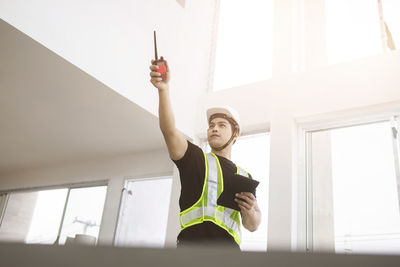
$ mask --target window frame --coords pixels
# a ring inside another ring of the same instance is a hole
[[[313,237],[313,200],[312,202],[313,193],[311,151],[311,136],[313,132],[323,131],[342,128],[391,121],[394,117],[400,127],[400,101],[397,101],[389,103],[335,112],[320,114],[314,116],[298,117],[295,119],[297,127],[297,179],[293,179],[294,183],[293,198],[296,202],[293,206],[292,211],[293,218],[292,229],[292,248],[297,251],[306,252],[314,252]],[[397,182],[400,182],[400,168],[396,169]],[[400,148],[399,134],[398,134],[396,151],[399,152]]]
[[[4,190],[0,190],[0,195],[5,194],[18,193],[27,192],[25,193],[31,192],[48,190],[59,189],[69,189],[67,188],[73,189],[87,187],[104,186],[108,186],[109,181],[107,180],[95,180],[97,181],[84,182],[68,183],[62,184],[58,184],[43,186],[24,187],[18,188],[8,189]]]

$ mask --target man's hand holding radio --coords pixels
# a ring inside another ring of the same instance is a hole
[[[166,67],[165,79],[162,78],[162,75],[159,71],[160,66],[157,66],[155,60],[152,60],[151,63],[152,64],[150,67],[151,72],[150,73],[151,78],[150,81],[159,91],[168,90],[169,88],[170,72],[167,61],[165,60],[163,60]]]

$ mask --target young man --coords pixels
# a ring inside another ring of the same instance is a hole
[[[169,96],[169,82],[171,74],[166,61],[167,71],[164,81],[161,77],[161,74],[157,72],[158,66],[154,65],[153,59],[150,68],[151,83],[158,89],[159,97],[159,123],[171,158],[179,169],[181,185],[180,208],[181,231],[177,237],[178,247],[189,245],[227,245],[238,249],[241,242],[241,224],[250,231],[255,231],[259,226],[261,219],[261,215],[254,192],[245,192],[237,194],[234,200],[240,208],[240,212],[217,204],[217,200],[223,191],[223,188],[229,186],[230,179],[236,174],[240,174],[251,179],[250,175],[231,161],[231,149],[239,135],[240,129],[238,116],[235,111],[227,107],[214,108],[207,110],[207,116],[209,127],[207,132],[208,142],[212,149],[211,153],[206,154],[197,146],[188,141],[175,127],[174,117]]]

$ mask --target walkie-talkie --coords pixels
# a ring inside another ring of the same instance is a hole
[[[154,41],[155,55],[155,59],[154,64],[158,66],[159,66],[157,72],[161,74],[161,76],[162,80],[166,80],[166,73],[167,69],[166,66],[165,61],[162,56],[160,57],[162,58],[158,59],[157,48],[156,35],[156,31],[154,31]]]

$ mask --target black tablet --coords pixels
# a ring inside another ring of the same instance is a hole
[[[238,174],[234,174],[226,178],[229,179],[227,183],[224,183],[224,189],[217,201],[217,204],[223,206],[234,209],[240,211],[238,204],[234,201],[236,193],[247,192],[255,193],[255,190],[259,183],[258,181],[249,178]]]

